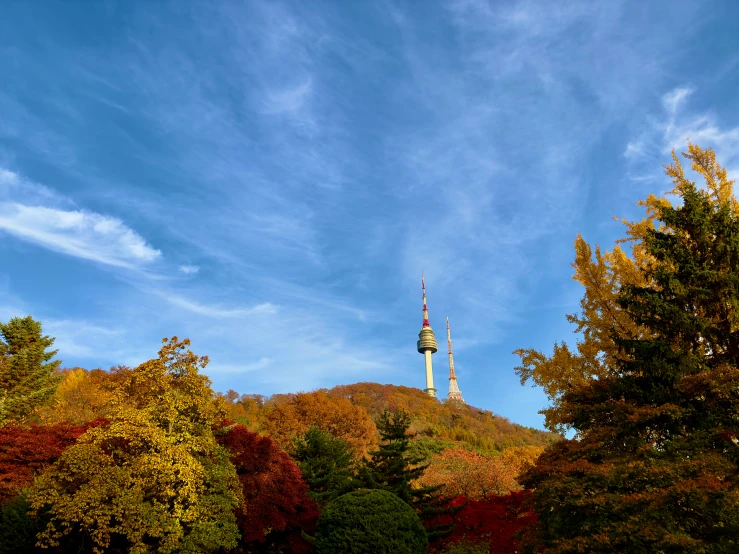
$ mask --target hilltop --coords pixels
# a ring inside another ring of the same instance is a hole
[[[346,398],[354,404],[365,408],[373,419],[377,418],[384,409],[403,409],[409,412],[413,417],[412,431],[416,433],[417,438],[429,438],[445,441],[463,442],[477,449],[488,451],[501,451],[509,447],[528,446],[545,446],[558,439],[558,435],[517,424],[502,416],[470,405],[432,398],[419,389],[394,385],[364,382],[351,385],[338,386],[326,391],[329,396]]]
[[[303,411],[315,409],[330,400],[347,402],[366,413],[374,421],[386,407],[391,410],[403,409],[412,415],[411,431],[417,448],[430,452],[437,452],[449,446],[459,446],[487,454],[496,455],[509,448],[530,446],[543,447],[559,439],[558,435],[513,423],[506,418],[489,411],[464,404],[431,398],[419,389],[396,385],[363,382],[305,393],[279,394],[268,397],[257,395],[239,395],[233,390],[222,396],[230,403],[232,418],[259,432],[271,435],[283,434],[287,437],[295,432],[294,421],[297,415],[283,416],[276,431],[274,421],[274,412],[282,412],[297,401],[305,402],[306,394],[311,396],[310,406],[303,407]]]

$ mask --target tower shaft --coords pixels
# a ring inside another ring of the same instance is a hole
[[[423,390],[431,396],[434,397],[436,396],[436,390],[434,386],[432,363],[432,351],[428,349],[424,351],[425,362],[426,382],[426,389]]]

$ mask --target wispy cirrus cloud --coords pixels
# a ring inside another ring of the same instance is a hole
[[[57,193],[53,189],[26,179],[15,172],[0,167],[0,230],[20,239],[57,252],[107,265],[130,269],[149,265],[161,257],[161,251],[150,246],[145,239],[117,218],[82,209],[64,209],[74,204],[71,200]]]
[[[26,204],[41,204],[45,205],[70,207],[75,205],[72,201],[48,187],[24,178],[16,172],[0,167],[0,201],[11,201],[20,202]]]
[[[54,348],[59,350],[59,357],[100,361],[99,347],[104,344],[109,356],[115,356],[114,352],[122,353],[125,349],[125,328],[110,328],[85,321],[68,319],[63,320],[47,319],[43,322],[44,332],[55,338]]]
[[[232,374],[241,375],[245,373],[255,372],[267,369],[273,364],[274,360],[267,357],[262,357],[253,362],[248,362],[240,364],[214,364],[209,366],[209,371],[214,371],[222,375],[227,374]]]
[[[162,252],[153,248],[139,235],[118,219],[82,210],[68,211],[40,206],[29,206],[3,201],[0,205],[0,229],[18,238],[58,252],[108,265],[126,268],[133,268],[148,264],[160,258]]]
[[[264,113],[273,114],[279,114],[299,111],[303,108],[311,93],[312,85],[310,78],[294,86],[268,92],[264,102]]]
[[[181,265],[178,267],[179,271],[186,275],[193,275],[198,273],[201,267],[189,264],[184,264],[186,265]]]
[[[695,92],[695,88],[691,86],[679,86],[663,95],[662,100],[663,106],[670,117],[674,118],[681,104],[685,101]]]
[[[647,118],[637,136],[627,143],[624,155],[637,169],[631,176],[633,180],[651,183],[662,179],[662,172],[658,170],[658,161],[666,162],[671,151],[680,152],[686,150],[688,140],[704,148],[713,147],[721,164],[727,167],[730,178],[739,178],[739,126],[726,125],[711,109],[690,109],[691,101],[698,91],[696,87],[689,85],[680,85],[663,94],[661,98],[663,111]]]
[[[264,303],[248,308],[227,308],[199,303],[199,302],[169,293],[158,293],[158,295],[163,297],[166,301],[173,305],[184,309],[190,312],[212,318],[235,318],[263,314],[276,314],[279,308],[269,303]]]

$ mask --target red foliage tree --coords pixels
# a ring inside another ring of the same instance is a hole
[[[250,431],[242,425],[234,425],[217,434],[217,441],[231,451],[231,461],[235,465],[243,490],[245,505],[236,514],[247,552],[278,551],[300,552],[309,551],[309,546],[300,537],[300,530],[312,531],[318,516],[317,506],[308,494],[308,488],[300,470],[290,457],[269,438]]]
[[[512,554],[520,551],[517,535],[536,522],[537,517],[527,504],[532,493],[523,491],[500,496],[492,496],[485,500],[470,500],[460,496],[452,502],[453,506],[465,505],[455,516],[443,516],[447,521],[438,523],[449,523],[452,517],[456,525],[452,534],[436,543],[433,548],[438,552],[448,545],[462,541],[487,545],[491,554]]]
[[[26,427],[11,425],[0,429],[0,506],[15,497],[25,488],[31,485],[36,475],[40,474],[47,467],[55,462],[66,448],[74,443],[89,427],[99,425],[104,420],[97,420],[84,426],[72,426],[67,424],[45,425],[33,425]]]

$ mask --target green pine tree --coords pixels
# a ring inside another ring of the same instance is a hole
[[[343,440],[321,430],[313,425],[305,434],[295,440],[293,457],[296,461],[302,472],[309,489],[310,496],[321,506],[353,489],[352,480],[354,473],[354,456],[350,446]]]
[[[54,374],[61,362],[52,360],[58,350],[48,351],[56,339],[43,335],[41,323],[34,320],[30,315],[24,318],[14,317],[6,324],[0,323],[0,396],[0,425],[13,421],[22,421],[32,414],[35,408],[48,402],[52,399],[60,378]]]
[[[642,243],[654,261],[647,268],[646,286],[623,286],[618,302],[633,321],[647,331],[642,339],[615,337],[622,354],[611,373],[573,388],[563,396],[564,420],[578,432],[577,440],[564,440],[550,447],[524,479],[524,485],[535,491],[534,507],[540,516],[530,543],[545,552],[718,553],[739,551],[739,283],[739,205],[731,193],[731,184],[712,153],[690,144],[687,157],[707,181],[703,190],[687,179],[676,156],[666,172],[674,179],[678,205],[662,203],[654,209],[658,225],[647,230]]]
[[[410,440],[407,432],[411,423],[411,416],[403,410],[392,412],[385,409],[376,423],[382,442],[377,450],[370,453],[370,458],[365,460],[359,472],[358,481],[363,488],[385,490],[396,495],[415,509],[422,521],[426,523],[437,516],[455,513],[459,509],[449,507],[450,499],[443,497],[440,486],[413,487],[413,483],[422,476],[428,465],[423,463],[423,458],[412,454],[410,448]],[[426,528],[430,541],[446,536],[453,531],[453,526]]]

